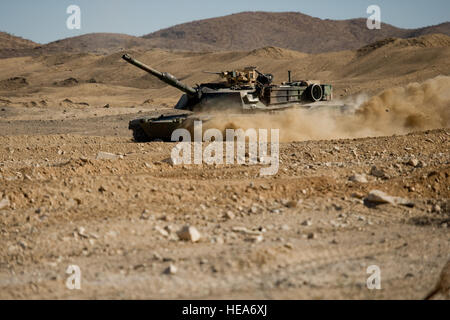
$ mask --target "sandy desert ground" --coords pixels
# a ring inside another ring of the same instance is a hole
[[[0,299],[26,298],[199,299],[421,299],[433,288],[444,265],[450,257],[450,151],[450,53],[448,37],[432,35],[417,41],[401,40],[372,46],[362,50],[311,55],[272,47],[246,52],[197,53],[156,50],[129,53],[160,70],[170,72],[189,84],[217,80],[213,75],[202,74],[202,70],[217,71],[251,65],[275,74],[277,81],[285,80],[288,69],[300,77],[331,82],[335,87],[335,98],[354,106],[354,114],[340,116],[297,113],[270,119],[259,116],[249,123],[236,122],[243,126],[281,127],[280,168],[276,176],[259,176],[260,165],[171,165],[167,161],[174,143],[134,143],[127,128],[128,121],[140,116],[168,111],[180,94],[120,60],[120,55],[67,54],[0,59]],[[81,290],[68,290],[65,284],[68,265],[78,265],[82,272]],[[404,199],[404,204],[374,204],[366,198],[373,189]],[[366,268],[375,264],[381,269],[381,290],[368,290]],[[195,226],[202,238],[194,243],[178,239],[177,231],[185,225]],[[100,151],[115,154],[115,159],[97,159]],[[165,272],[170,265],[177,272]],[[449,298],[444,293],[435,298]]]

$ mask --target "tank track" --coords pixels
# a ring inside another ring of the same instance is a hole
[[[131,128],[133,133],[133,138],[135,142],[148,142],[152,141],[151,139],[145,132],[141,127],[138,126],[136,127]]]

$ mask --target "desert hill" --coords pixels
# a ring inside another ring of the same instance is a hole
[[[122,34],[112,33],[92,33],[90,34],[83,35],[76,37],[68,38],[56,41],[42,46],[40,49],[43,53],[70,52],[84,52],[104,54],[109,54],[126,49],[137,49],[146,50],[154,48],[179,49],[180,47],[174,39],[149,39]],[[217,49],[212,45],[193,41],[181,48],[187,51],[213,51]]]
[[[316,18],[297,12],[244,12],[225,16],[186,23],[160,30],[144,36],[144,38],[156,40],[157,39],[176,40],[178,44],[176,48],[171,45],[170,49],[183,49],[186,43],[195,42],[213,45],[219,50],[250,50],[266,46],[274,46],[291,49],[308,53],[314,53],[357,49],[367,44],[389,37],[408,38],[434,33],[441,33],[450,35],[450,23],[444,23],[439,25],[416,29],[402,29],[383,23],[380,30],[367,30],[366,19],[333,20]]]
[[[0,58],[4,58],[18,56],[30,55],[33,53],[33,49],[39,45],[32,41],[18,37],[8,33],[4,32],[0,32]]]
[[[155,47],[152,43],[155,42],[149,40],[124,34],[110,33],[92,33],[88,34],[59,40],[44,45],[34,44],[34,46],[25,47],[11,51],[12,50],[0,49],[0,57],[36,56],[45,55],[49,55],[59,53],[81,53],[86,52],[98,54],[108,54],[128,48],[136,48],[146,50]]]
[[[3,49],[17,49],[32,48],[38,45],[38,44],[32,41],[6,33],[7,32],[0,32],[0,50]]]
[[[176,40],[168,39],[147,39],[124,34],[112,33],[91,33],[83,35],[59,40],[42,45],[29,41],[31,45],[25,46],[26,45],[19,46],[15,43],[11,42],[5,42],[0,48],[0,58],[5,58],[25,56],[34,56],[70,53],[87,53],[102,54],[106,55],[121,51],[125,49],[148,50],[155,48],[179,49],[180,45]],[[181,49],[188,51],[216,51],[217,47],[203,43],[190,42]],[[5,34],[6,37],[11,35]],[[12,43],[10,48],[9,43]]]
[[[374,42],[359,49],[358,50],[358,54],[362,55],[366,54],[378,49],[383,48],[413,47],[432,48],[446,47],[450,46],[450,37],[446,35],[442,34],[430,34],[432,35],[420,36],[422,37],[403,39],[393,38],[389,38]]]
[[[333,20],[316,18],[296,12],[273,13],[269,12],[244,12],[221,17],[196,21],[178,25],[139,37],[114,33],[94,33],[63,39],[42,45],[0,32],[0,58],[27,56],[35,56],[58,53],[85,53],[110,54],[126,49],[146,50],[157,48],[179,51],[211,52],[216,51],[249,51],[264,47],[276,47],[294,50],[307,53],[318,53],[357,49],[369,44],[388,38],[407,38],[436,33],[450,35],[450,23],[446,22],[439,25],[416,29],[402,29],[383,23],[381,30],[367,30],[365,19]]]
[[[140,47],[144,49],[148,49],[151,47],[148,40],[124,34],[110,33],[93,33],[79,36],[56,41],[50,43],[42,46],[42,50],[49,52],[87,52],[103,54],[112,52],[126,48],[131,48]]]

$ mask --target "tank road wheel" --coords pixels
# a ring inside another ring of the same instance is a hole
[[[145,132],[140,126],[135,126],[137,127],[132,128],[134,141],[137,142],[150,142],[151,140]]]
[[[313,84],[309,86],[308,91],[308,95],[311,100],[311,101],[316,102],[322,100],[323,96],[323,91],[321,86],[317,84]]]

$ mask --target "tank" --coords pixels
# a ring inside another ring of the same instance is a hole
[[[291,81],[291,72],[288,70],[288,80],[278,85],[273,84],[274,75],[260,72],[255,66],[250,66],[240,70],[217,72],[203,71],[207,73],[217,74],[222,81],[210,83],[203,83],[192,87],[181,82],[172,75],[165,72],[160,72],[140,62],[125,54],[122,58],[129,63],[151,74],[165,83],[174,87],[184,92],[175,106],[178,114],[160,114],[155,116],[136,119],[129,122],[129,128],[133,133],[134,141],[143,142],[158,140],[171,141],[172,132],[178,128],[189,128],[194,120],[209,121],[215,114],[225,112],[240,115],[244,114],[249,115],[259,112],[271,113],[290,108],[310,108],[329,104],[332,99],[332,84],[322,84],[318,81],[297,80]]]

